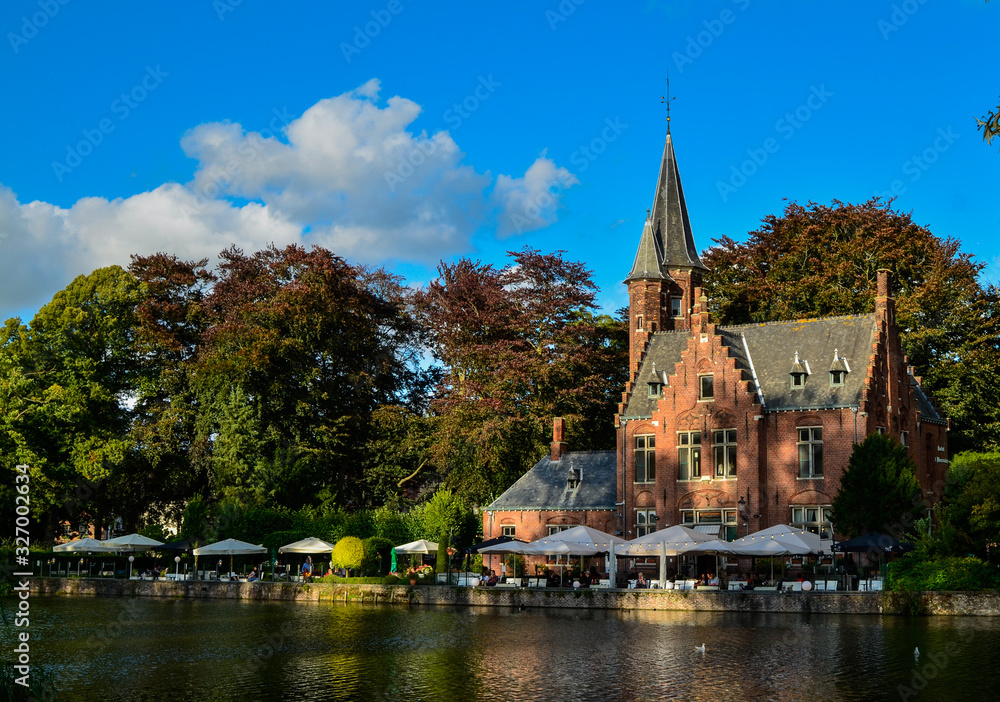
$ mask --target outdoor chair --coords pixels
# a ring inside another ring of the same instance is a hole
[[[728,590],[733,591],[742,590],[745,583],[741,581],[730,581],[728,584]]]
[[[879,579],[880,580],[875,580],[871,581],[871,591],[882,591],[883,587],[883,581]]]
[[[822,580],[818,580],[814,582],[814,590],[818,592],[819,591],[826,591],[826,581]]]
[[[836,591],[838,588],[838,580],[826,580],[826,591]]]
[[[796,592],[802,592],[802,583],[797,581],[793,581],[795,582],[788,583],[787,591]]]
[[[539,587],[539,578],[535,577],[531,577],[533,578],[528,578],[528,587],[531,588],[535,588]]]

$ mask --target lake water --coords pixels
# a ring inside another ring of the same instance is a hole
[[[992,618],[954,617],[923,618],[633,611],[525,610],[180,600],[145,598],[32,598],[32,664],[50,672],[63,700],[400,700],[725,700],[976,700],[1000,700],[1000,622]],[[10,630],[3,631],[3,650],[10,652]]]

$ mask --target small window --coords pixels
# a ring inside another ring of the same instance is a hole
[[[678,452],[679,480],[698,480],[701,476],[700,457],[701,432],[683,432],[678,434]]]
[[[642,315],[638,315],[636,318],[636,327],[639,331],[643,329],[644,319]]]
[[[879,435],[884,435],[886,432],[886,428],[883,426],[876,426],[876,433]]]
[[[715,462],[715,478],[735,478],[737,461],[736,440],[737,433],[735,429],[713,431],[713,446]]]
[[[505,525],[501,527],[502,531],[502,535],[508,537],[515,537],[516,525]]]
[[[804,385],[805,373],[791,373],[791,387],[796,388],[803,387]]]
[[[655,510],[637,510],[636,515],[636,532],[639,537],[644,536],[656,530],[656,524],[657,518]]]
[[[646,435],[637,435],[635,438],[635,482],[639,483],[650,482],[655,482],[655,436],[651,434]]]
[[[682,304],[682,298],[678,297],[672,297],[670,301],[671,305],[671,316],[675,318],[679,318],[683,317]]]
[[[823,476],[823,449],[822,428],[818,427],[798,428],[799,478],[814,478]]]
[[[660,397],[661,393],[661,385],[657,383],[648,383],[647,386],[648,397],[652,398],[656,398]]]
[[[710,400],[714,398],[714,375],[703,375],[699,376],[700,394],[699,396],[701,400]]]
[[[900,435],[900,442],[902,446],[907,447],[908,445],[908,431],[902,431]]]
[[[830,379],[831,386],[843,386],[846,372],[841,370],[835,370],[830,372],[831,380]]]

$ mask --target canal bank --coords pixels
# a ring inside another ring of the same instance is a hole
[[[792,593],[726,591],[684,592],[649,590],[572,590],[469,588],[465,587],[300,583],[185,581],[142,581],[97,579],[32,578],[30,586],[32,594],[49,595],[257,600],[262,601],[313,601],[339,603],[469,606],[478,607],[758,612],[827,614],[903,614],[1000,616],[1000,592],[933,592],[911,593],[804,592]]]

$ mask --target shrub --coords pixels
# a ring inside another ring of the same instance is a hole
[[[364,540],[364,561],[361,567],[362,573],[367,576],[385,575],[389,570],[391,558],[391,550],[394,545],[390,540],[378,537],[371,537]]]
[[[401,582],[400,578],[394,575],[388,575],[383,578],[383,584],[388,585],[395,585]]]
[[[360,567],[364,559],[365,552],[363,542],[359,538],[352,536],[346,536],[338,541],[332,554],[331,563],[334,567],[346,568],[349,571]]]
[[[887,589],[900,591],[949,590],[962,590],[969,591],[989,589],[996,589],[1000,584],[1000,577],[995,567],[975,557],[948,557],[926,560],[911,554],[889,564],[887,575]]]

